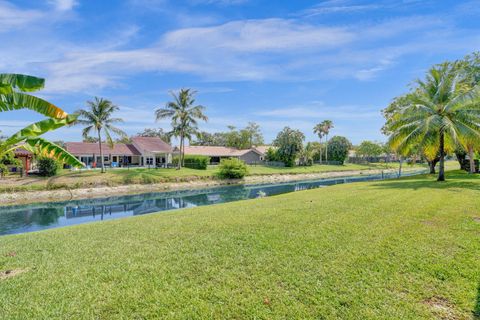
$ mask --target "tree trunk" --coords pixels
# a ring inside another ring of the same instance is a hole
[[[402,167],[403,161],[402,156],[399,156],[399,167],[398,176],[400,179],[402,172]]]
[[[182,167],[186,166],[185,165],[185,138],[183,138],[182,141],[182,162],[181,160],[182,164]]]
[[[468,150],[469,158],[470,168],[469,172],[470,174],[474,174],[476,171],[474,158],[474,154],[473,147],[471,146],[469,146]]]
[[[320,137],[320,146],[319,150],[320,154],[320,160],[319,158],[320,164],[322,164],[322,157],[323,155],[322,148],[321,144],[322,140]]]
[[[104,159],[102,147],[101,133],[100,130],[97,130],[98,134],[99,144],[100,153],[101,161],[101,173],[105,173]]]
[[[325,150],[326,164],[328,164],[328,133],[326,136]]]
[[[443,129],[442,132],[440,134],[440,162],[439,175],[437,181],[445,181],[445,147],[444,134]]]
[[[434,161],[427,161],[429,166],[430,172],[430,174],[436,174],[435,165],[436,165]]]
[[[182,134],[181,132],[180,139],[180,146],[179,150],[180,152],[177,166],[177,170],[180,170],[181,169],[182,161],[182,154],[183,148],[182,144],[183,144]]]

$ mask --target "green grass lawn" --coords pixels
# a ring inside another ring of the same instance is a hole
[[[62,170],[59,175],[51,178],[32,177],[22,178],[15,176],[7,177],[3,184],[0,184],[0,192],[4,192],[54,189],[69,188],[67,189],[86,188],[100,186],[113,186],[129,184],[145,184],[196,180],[201,179],[215,179],[219,168],[215,166],[209,166],[207,170],[199,170],[184,168],[180,170],[172,169],[148,169],[142,168],[120,169],[107,169],[107,173],[101,174],[99,170],[79,171]],[[305,167],[294,167],[290,168],[280,167],[269,167],[261,165],[255,166],[249,166],[249,175],[290,174],[315,173],[349,171],[376,169],[398,168],[398,164],[360,164],[347,164],[343,165],[316,165]],[[410,168],[425,167],[424,165],[417,165],[413,166],[405,165],[406,169]]]
[[[420,176],[397,180],[340,185],[267,198],[161,213],[63,228],[27,234],[0,237],[0,319],[150,319],[154,318],[179,319],[480,319],[480,177],[456,171],[447,173],[447,182],[438,184],[433,176]],[[1,274],[7,270],[13,270],[8,278]]]

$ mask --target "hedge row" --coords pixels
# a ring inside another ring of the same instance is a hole
[[[204,170],[206,170],[208,165],[210,162],[210,157],[206,156],[194,155],[185,155],[184,162],[184,166],[188,168]],[[177,165],[179,160],[179,156],[177,156],[173,158],[173,164]]]

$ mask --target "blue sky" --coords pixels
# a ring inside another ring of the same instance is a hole
[[[95,96],[109,98],[121,108],[119,114],[126,122],[121,126],[131,135],[147,127],[162,127],[168,130],[168,121],[154,123],[153,111],[170,99],[167,91],[187,87],[198,90],[197,101],[207,107],[208,123],[201,125],[201,129],[212,132],[226,130],[227,125],[245,126],[251,120],[260,123],[268,143],[285,125],[302,130],[309,140],[315,140],[312,130],[314,124],[325,119],[332,119],[335,126],[331,135],[344,135],[356,143],[366,139],[384,141],[380,131],[383,121],[380,111],[397,95],[404,93],[415,78],[421,77],[430,65],[449,59],[457,59],[478,49],[480,44],[480,1],[389,0],[377,1],[335,0],[322,1],[222,0],[127,0],[123,1],[61,0],[0,0],[0,72],[26,73],[46,78],[46,87],[39,95],[71,112],[84,106],[85,101]],[[11,133],[41,116],[24,111],[0,114],[0,131]],[[81,128],[73,127],[50,133],[49,138],[70,141],[81,140]]]

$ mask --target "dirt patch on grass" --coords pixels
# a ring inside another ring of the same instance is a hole
[[[480,223],[480,217],[473,217],[473,220],[478,223]]]
[[[0,280],[3,280],[9,278],[14,277],[18,275],[27,271],[26,269],[12,269],[10,270],[0,271]]]
[[[448,320],[456,320],[460,318],[454,308],[454,305],[447,299],[443,297],[435,296],[422,301],[423,303],[429,307],[434,315],[435,315],[437,319]]]

